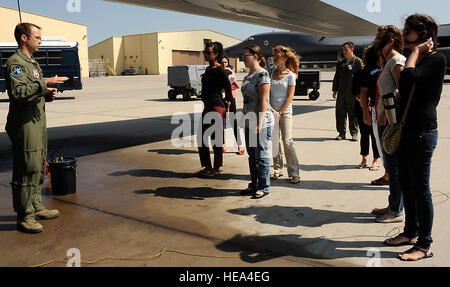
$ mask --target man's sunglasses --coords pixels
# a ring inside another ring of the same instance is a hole
[[[202,54],[210,55],[214,52],[211,51],[206,50],[202,51],[204,53]]]

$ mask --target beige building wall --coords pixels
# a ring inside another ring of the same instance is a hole
[[[224,48],[241,42],[241,40],[219,33],[208,30],[199,30],[195,31],[165,32],[158,33],[159,68],[159,74],[167,74],[167,67],[172,66],[172,50],[189,51],[202,51],[204,48],[204,40],[218,41],[222,43]],[[243,64],[238,62],[238,69],[240,69]]]
[[[29,22],[37,25],[42,28],[42,37],[62,37],[69,42],[78,42],[80,65],[81,63],[81,73],[82,77],[89,77],[88,49],[87,26],[85,25],[79,24],[57,19],[35,14],[22,11],[22,22]],[[15,42],[14,33],[15,26],[20,22],[18,10],[0,6],[0,42]]]
[[[178,60],[184,53],[187,60],[189,52],[201,52],[204,48],[205,40],[218,41],[222,43],[225,48],[240,42],[241,40],[222,34],[208,30],[198,30],[196,31],[158,32],[145,34],[131,35],[120,37],[113,37],[89,47],[89,60],[99,59],[101,55],[109,53],[113,55],[114,61],[109,60],[112,68],[118,76],[126,69],[131,68],[136,68],[139,74],[150,74],[154,75],[167,74],[167,68],[173,65],[173,56],[175,53]],[[234,70],[239,70],[244,67],[242,62],[237,61],[238,67]]]

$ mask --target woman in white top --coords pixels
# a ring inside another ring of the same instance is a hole
[[[380,145],[382,134],[387,123],[387,117],[391,122],[396,120],[395,109],[392,103],[385,107],[383,100],[388,95],[392,95],[397,93],[400,74],[405,64],[406,59],[402,54],[404,45],[402,32],[394,26],[379,26],[376,42],[376,48],[380,55],[383,68],[377,82],[378,93],[376,99],[376,115],[373,121],[377,123],[379,140],[377,143],[379,150],[383,150],[383,162],[386,172],[389,177],[389,188],[388,207],[379,209],[374,209],[373,212],[377,214],[376,221],[382,223],[386,223],[399,222],[403,221],[403,211],[404,207],[399,178],[397,153],[390,155],[385,152]]]
[[[288,175],[291,179],[290,182],[295,184],[300,182],[299,169],[299,165],[292,137],[292,102],[294,95],[297,75],[299,67],[299,56],[289,48],[280,45],[273,48],[273,55],[274,63],[277,68],[272,72],[271,77],[270,102],[272,112],[274,113],[276,123],[274,127],[273,140],[273,151],[274,172],[271,176],[271,179],[276,179],[282,175],[284,153],[280,143],[280,137],[282,139],[287,165]],[[276,130],[278,127],[278,133]]]

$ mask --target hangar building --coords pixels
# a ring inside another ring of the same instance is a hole
[[[119,75],[125,70],[131,68],[137,69],[138,74],[147,75],[154,75],[167,74],[167,70],[168,66],[177,65],[193,65],[206,64],[203,57],[202,51],[206,42],[213,41],[218,41],[222,43],[224,48],[241,42],[242,40],[209,30],[193,30],[191,31],[158,32],[143,34],[120,36],[114,36],[89,47],[89,59],[91,67],[94,62],[102,63],[105,71],[111,75]],[[244,67],[243,63],[235,59],[230,59],[230,63],[235,71],[239,71]]]
[[[88,49],[87,26],[59,19],[49,17],[26,12],[22,11],[22,22],[29,22],[37,25],[42,28],[42,38],[58,38],[70,42],[78,42],[78,50],[81,69],[81,77],[89,77]],[[19,14],[18,10],[0,6],[0,42],[15,42],[14,33],[15,26],[20,22]]]

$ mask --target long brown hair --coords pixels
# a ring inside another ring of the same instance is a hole
[[[274,56],[277,52],[283,55],[286,60],[285,61],[285,66],[291,71],[298,77],[299,64],[300,56],[296,54],[296,52],[290,48],[280,45],[277,46],[272,48]]]
[[[402,53],[403,53],[404,48],[403,33],[396,27],[392,25],[389,25],[385,26],[379,26],[377,36],[380,40],[376,47],[376,51],[380,53],[383,48],[393,39],[394,40],[393,47],[397,52]]]
[[[266,61],[262,53],[262,51],[260,47],[256,45],[249,45],[245,47],[244,50],[250,50],[248,51],[254,55],[256,55],[258,60],[259,60],[259,65],[263,68],[267,67],[266,66]]]

